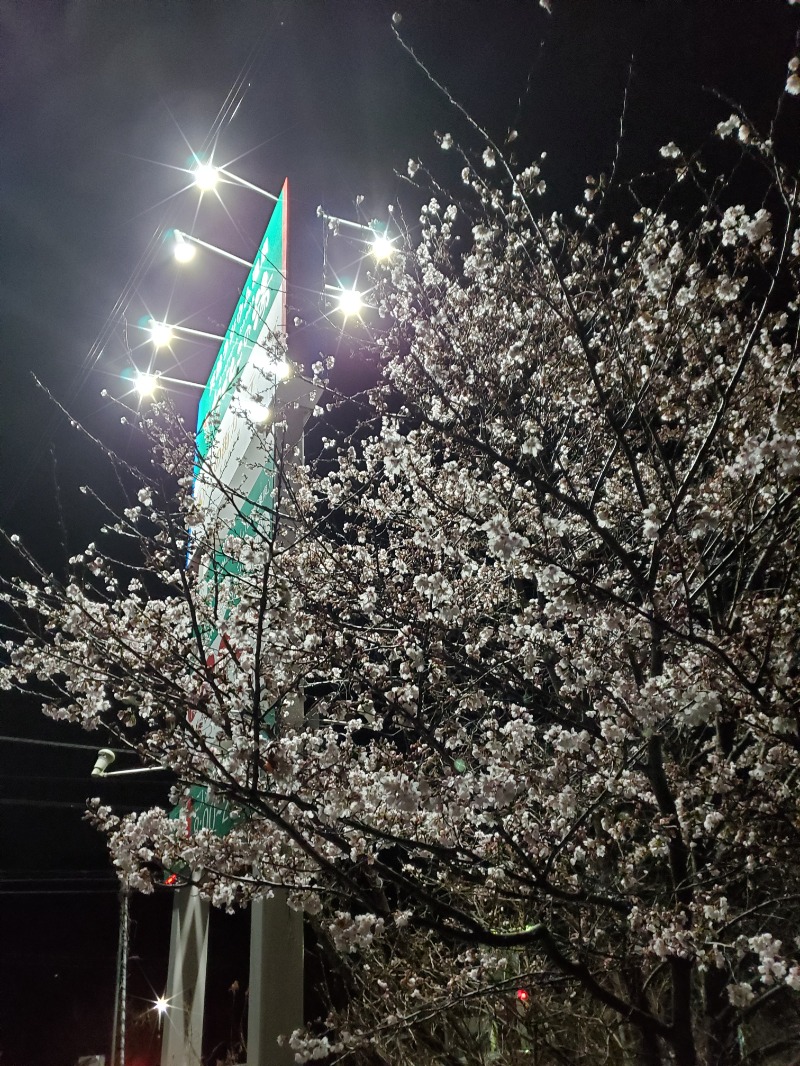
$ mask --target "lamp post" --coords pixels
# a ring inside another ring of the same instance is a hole
[[[127,979],[129,959],[130,911],[130,893],[126,887],[120,894],[120,924],[117,959],[115,1003],[112,1030],[111,1055],[111,1066],[125,1066],[126,1058],[127,1002]]]
[[[130,947],[130,890],[125,886],[120,893],[120,919],[116,974],[115,1004],[112,1028],[111,1051],[111,1066],[125,1066],[126,1059],[127,1005],[127,982]],[[91,774],[92,778],[104,778],[112,776],[157,772],[165,770],[162,766],[139,767],[109,772],[108,767],[116,761],[116,752],[109,748],[102,748],[98,752]]]

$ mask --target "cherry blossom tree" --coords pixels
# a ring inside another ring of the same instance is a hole
[[[347,991],[321,1025],[290,1037],[301,1060],[336,1055],[378,1061],[700,1064],[790,1063],[800,1040],[798,729],[800,442],[798,438],[800,231],[797,177],[739,114],[720,124],[715,153],[730,151],[727,176],[671,144],[662,149],[661,172],[627,188],[591,179],[576,217],[540,216],[544,162],[513,171],[496,145],[464,166],[461,194],[438,193],[375,282],[376,316],[369,343],[380,365],[378,386],[349,403],[358,418],[331,417],[319,458],[300,462],[288,415],[261,431],[275,491],[254,509],[232,485],[215,484],[214,505],[200,506],[193,485],[194,439],[165,411],[131,416],[151,444],[156,466],[125,472],[139,493],[135,505],[109,515],[106,533],[73,560],[66,579],[45,572],[17,546],[35,572],[2,593],[17,619],[0,682],[40,690],[46,713],[106,730],[149,762],[173,770],[177,807],[198,783],[227,805],[234,824],[223,837],[156,808],[122,818],[96,803],[92,816],[107,835],[120,878],[147,892],[164,869],[189,871],[217,905],[235,907],[280,885],[309,917],[319,948]]]

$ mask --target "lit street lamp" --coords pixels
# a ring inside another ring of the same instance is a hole
[[[336,309],[346,318],[359,315],[365,306],[364,294],[354,287],[348,288],[326,284],[325,289],[336,302]]]
[[[173,336],[172,328],[165,323],[151,319],[148,326],[152,343],[156,348],[167,346],[171,343]]]
[[[392,240],[384,234],[375,234],[371,247],[372,253],[376,260],[381,261],[385,261],[391,258],[395,251],[395,248]]]
[[[174,230],[175,242],[173,252],[176,261],[182,263],[186,263],[192,260],[196,254],[196,249],[194,244],[190,243],[182,232]]]
[[[360,314],[363,307],[363,301],[361,293],[354,288],[352,289],[342,289],[338,297],[338,310],[342,313],[345,318]]]
[[[218,255],[251,269],[252,263],[227,251],[175,228],[174,232],[175,242],[173,250],[176,261],[183,263],[191,261],[194,257],[197,246],[211,251]]]
[[[222,342],[224,337],[208,332],[180,325],[174,325],[151,319],[147,327],[152,342],[156,348],[168,346],[174,338],[175,331],[184,334]]]
[[[207,163],[198,163],[194,170],[194,184],[203,191],[210,191],[215,188],[219,180],[219,170],[213,164]]]
[[[393,240],[389,238],[383,225],[376,221],[368,225],[324,213],[323,208],[317,207],[317,215],[325,221],[328,227],[336,232],[342,227],[356,231],[369,237],[370,250],[375,259],[379,261],[384,261],[390,258],[396,250]]]
[[[174,384],[203,390],[206,385],[188,380],[175,378],[165,375],[149,372],[137,371],[134,380],[134,388],[141,398],[152,396],[158,389],[162,383]]]

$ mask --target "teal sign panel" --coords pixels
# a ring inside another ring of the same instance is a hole
[[[230,806],[225,800],[219,799],[209,803],[207,786],[196,785],[190,788],[190,797],[185,805],[178,805],[171,810],[169,817],[174,820],[185,818],[187,825],[187,835],[191,836],[202,828],[207,828],[219,836],[225,836],[241,817],[233,814]]]
[[[282,311],[285,305],[287,252],[288,181],[285,181],[214,363],[199,403],[197,427],[197,441],[198,461],[203,460],[212,444],[216,430],[230,403],[238,380],[256,345],[275,316],[274,310]],[[275,300],[281,300],[282,306],[274,309]],[[283,324],[284,315],[280,313],[278,323]]]

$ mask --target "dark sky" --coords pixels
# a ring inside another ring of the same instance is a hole
[[[800,22],[800,11],[781,0],[553,0],[553,17],[528,0],[0,0],[0,268],[1,526],[18,533],[52,566],[93,536],[99,516],[75,504],[77,484],[105,481],[96,457],[32,385],[33,371],[95,432],[127,447],[117,412],[100,392],[124,393],[123,368],[147,354],[137,323],[150,313],[217,333],[234,309],[242,270],[207,258],[179,277],[160,241],[148,260],[149,241],[171,226],[182,226],[246,258],[254,252],[269,215],[269,202],[253,192],[226,190],[227,214],[209,197],[196,216],[197,194],[182,167],[217,131],[217,159],[260,187],[277,192],[285,176],[291,179],[294,283],[305,318],[315,319],[323,273],[316,205],[356,218],[355,198],[363,194],[366,217],[386,217],[386,205],[398,197],[414,207],[416,194],[398,178],[410,156],[420,157],[456,183],[460,161],[438,150],[432,131],[450,131],[479,154],[481,143],[398,45],[389,27],[393,9],[402,11],[401,31],[430,70],[497,140],[515,125],[523,159],[547,150],[548,210],[576,202],[585,176],[610,166],[625,88],[629,89],[620,167],[629,174],[653,161],[656,147],[671,140],[693,147],[731,110],[708,90],[736,99],[763,125],[774,111]],[[66,1066],[80,1053],[107,1050],[117,926],[115,893],[73,892],[78,871],[109,872],[102,845],[81,821],[78,806],[95,788],[85,780],[93,760],[90,737],[43,721],[35,708],[0,692],[0,734],[89,745],[86,750],[0,743],[0,1066]],[[169,898],[137,903],[132,977],[138,1010],[164,984]],[[235,977],[243,982],[240,924],[223,933],[212,970],[223,1031],[237,1009],[224,990]],[[215,354],[213,347],[183,341],[175,347],[180,376],[204,380]],[[320,325],[298,336],[299,350],[311,357],[337,343]],[[136,1066],[153,1063],[158,1041],[144,1022],[135,1036]],[[131,803],[154,792],[107,782],[104,797]],[[217,123],[232,90],[241,102],[234,117]],[[7,575],[13,560],[0,551],[0,564]]]

